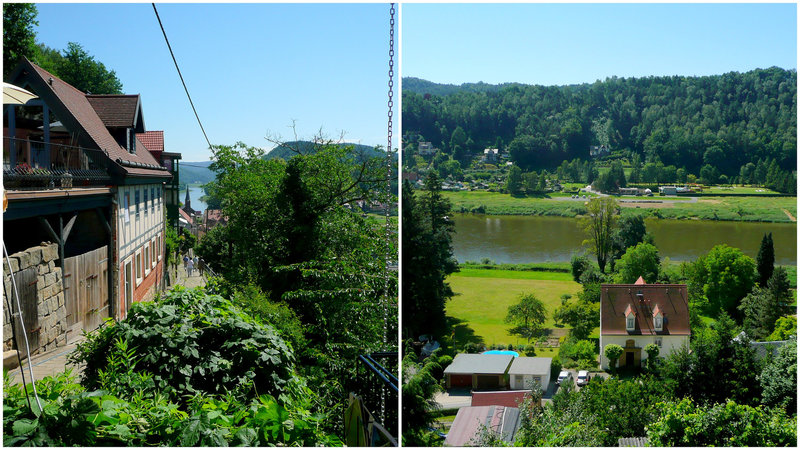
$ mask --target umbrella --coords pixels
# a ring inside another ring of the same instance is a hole
[[[33,99],[38,98],[36,95],[20,87],[4,82],[3,85],[3,104],[24,104]]]

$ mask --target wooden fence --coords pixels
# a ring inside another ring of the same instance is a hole
[[[75,257],[65,258],[63,268],[64,291],[67,319],[67,328],[73,330],[84,329],[88,331],[96,329],[109,314],[108,269],[108,247],[105,246]]]

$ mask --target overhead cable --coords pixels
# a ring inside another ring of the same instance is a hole
[[[210,150],[212,146],[208,138],[200,119],[192,100],[185,82],[172,49],[168,39],[164,28],[156,7],[155,3],[151,3],[153,8],[172,58],[174,62],[175,66],[184,88],[199,125],[204,136],[208,144]]]

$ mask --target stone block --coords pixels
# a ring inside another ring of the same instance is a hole
[[[37,281],[36,286],[38,291],[40,291],[44,289],[47,285],[46,280],[44,275],[41,275],[37,276]]]
[[[33,266],[40,264],[42,261],[42,252],[43,248],[41,247],[32,247],[32,248],[28,250],[28,251],[30,255],[30,264]]]
[[[38,273],[39,275],[43,275],[49,273],[50,271],[50,269],[49,264],[39,264],[38,267]]]
[[[59,307],[57,311],[57,317],[58,321],[62,323],[66,323],[66,308],[64,307]]]
[[[13,256],[8,258],[8,262],[6,262],[4,257],[3,264],[3,270],[4,274],[6,272],[8,268],[8,264],[10,263],[12,272],[16,272],[19,271],[19,261],[15,256],[14,258]]]
[[[56,344],[58,347],[65,346],[67,342],[67,338],[66,333],[62,331],[59,335],[57,339]]]
[[[55,282],[56,284],[56,274],[52,273],[49,273],[44,276],[45,280],[45,286],[49,286],[54,284]]]
[[[66,308],[61,308],[65,306],[65,302],[64,295],[63,291],[57,294],[58,304],[58,306],[60,309],[64,309],[66,312]]]
[[[54,284],[49,286],[48,286],[43,289],[39,291],[39,296],[42,298],[49,298],[54,296],[59,292],[61,291],[60,286],[61,285]]]
[[[4,342],[8,340],[13,338],[12,329],[12,328],[10,324],[3,326],[3,340]]]
[[[58,248],[57,244],[50,244],[44,246],[42,252],[42,260],[46,262],[52,262],[58,258]]]
[[[61,269],[62,268],[58,268],[57,269],[55,261],[50,261],[48,264],[49,270],[50,272],[54,272],[56,269],[60,271]]]
[[[19,266],[19,270],[23,270],[31,266],[31,257],[29,253],[27,252],[20,252],[16,254],[15,253],[16,259],[18,259]]]

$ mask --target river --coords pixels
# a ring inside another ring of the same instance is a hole
[[[486,258],[502,263],[561,262],[570,260],[572,254],[580,250],[585,235],[575,218],[539,216],[495,216],[464,214],[453,214],[456,231],[453,241],[454,253],[459,262],[476,261]],[[722,243],[741,249],[745,254],[755,259],[757,255],[763,235],[772,231],[775,251],[775,263],[782,265],[797,265],[797,228],[795,223],[774,223],[646,219],[647,231],[653,235],[661,257],[668,257],[674,261],[690,261],[707,252],[715,245]]]
[[[200,197],[204,195],[202,187],[193,185],[189,185],[189,191],[190,201],[192,209],[198,211],[203,212],[207,207],[206,203],[200,200]],[[180,191],[179,195],[179,199],[182,203],[185,201],[186,191],[185,189]]]

